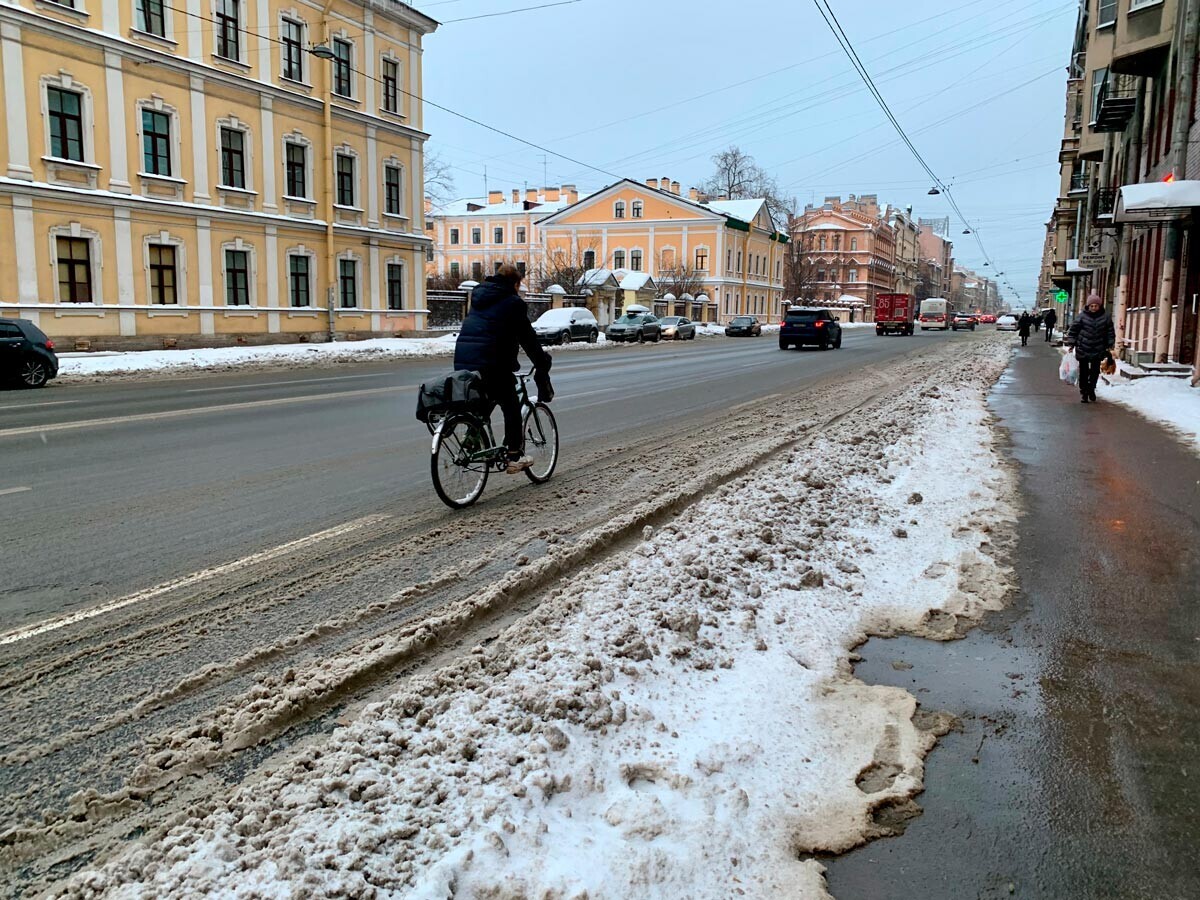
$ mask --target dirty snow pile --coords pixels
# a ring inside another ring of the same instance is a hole
[[[1179,436],[1196,452],[1200,453],[1200,388],[1191,388],[1189,379],[1154,376],[1130,380],[1121,379],[1109,384],[1101,383],[1098,387],[1098,396],[1128,407],[1151,421],[1159,423]]]
[[[747,477],[734,481],[633,545],[562,583],[533,613],[445,668],[407,681],[401,694],[370,706],[331,738],[181,818],[164,838],[71,879],[62,892],[74,896],[400,896],[416,898],[823,898],[823,868],[810,854],[842,851],[889,830],[915,808],[911,799],[922,787],[924,755],[950,723],[897,688],[864,685],[852,676],[852,650],[870,634],[908,632],[948,639],[1004,600],[1010,575],[998,560],[1010,548],[1011,479],[997,454],[983,395],[1010,355],[1004,345],[943,358],[903,393],[818,430]]]

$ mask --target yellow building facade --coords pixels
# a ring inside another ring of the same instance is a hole
[[[678,183],[665,179],[640,182],[621,180],[539,221],[548,269],[608,269],[618,272],[648,272],[662,291],[681,281],[694,285],[693,296],[705,295],[720,322],[744,314],[772,317],[784,309],[783,266],[787,236],[778,232],[763,200],[701,201],[696,194],[682,197]]]
[[[100,347],[179,346],[323,338],[331,334],[384,334],[424,329],[424,269],[429,240],[424,234],[421,42],[437,23],[403,4],[386,0],[310,2],[291,0],[18,0],[0,4],[0,234],[0,314],[32,319],[50,336]]]

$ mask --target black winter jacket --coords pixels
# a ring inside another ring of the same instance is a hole
[[[1111,315],[1103,309],[1094,315],[1085,308],[1069,329],[1068,342],[1074,346],[1076,359],[1090,360],[1103,358],[1115,345],[1115,328]]]
[[[473,291],[469,313],[464,321],[455,346],[454,369],[516,371],[520,368],[517,355],[519,348],[524,349],[537,370],[548,370],[551,365],[551,358],[542,347],[529,321],[525,301],[508,285],[490,276]]]
[[[1043,315],[1043,324],[1047,327],[1051,327],[1055,325],[1057,321],[1057,315],[1054,309],[1047,309]]]
[[[1018,334],[1023,337],[1028,337],[1032,331],[1033,323],[1033,319],[1026,314],[1022,314],[1018,321]]]

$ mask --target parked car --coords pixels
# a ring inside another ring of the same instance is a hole
[[[662,333],[658,318],[648,312],[644,312],[629,310],[609,326],[605,333],[608,340],[620,342],[628,341],[641,343],[646,341],[657,342],[661,339]]]
[[[993,314],[982,314],[977,317],[980,324],[995,324],[997,320],[997,316]]]
[[[693,340],[696,336],[696,326],[689,318],[678,316],[668,316],[660,319],[661,334],[663,338],[677,340]]]
[[[738,316],[733,318],[725,328],[725,332],[726,336],[760,336],[762,333],[762,326],[758,319],[754,316]]]
[[[57,376],[59,365],[53,342],[32,321],[16,318],[0,318],[0,379],[13,381],[25,387],[34,388],[43,387],[47,381]]]
[[[976,317],[968,313],[958,312],[953,315],[951,326],[952,330],[968,329],[974,331],[976,327]]]
[[[599,335],[599,325],[594,315],[586,308],[561,308],[547,310],[532,324],[541,344],[564,344],[570,341],[585,341],[595,344]]]
[[[779,348],[785,350],[793,346],[799,347],[808,344],[816,345],[822,350],[841,347],[842,335],[838,318],[825,308],[793,307],[788,309],[782,322],[779,337]]]
[[[997,331],[1009,331],[1016,332],[1018,329],[1018,320],[1016,316],[1007,314],[999,316],[996,323]]]

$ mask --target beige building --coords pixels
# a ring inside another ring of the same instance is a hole
[[[0,246],[0,313],[31,318],[52,337],[104,346],[199,345],[325,337],[331,333],[380,334],[423,328],[425,238],[422,212],[421,43],[438,23],[402,3],[385,0],[220,0],[171,5],[161,0],[19,0],[0,4],[0,103],[0,220],[11,237]]]
[[[919,300],[934,297],[950,298],[954,268],[953,245],[951,241],[927,228],[923,228],[918,239],[920,259],[917,289],[915,293]]]
[[[883,216],[893,230],[895,238],[894,275],[893,291],[899,293],[914,294],[917,286],[921,228],[912,215],[912,208],[900,209],[889,206]]]

